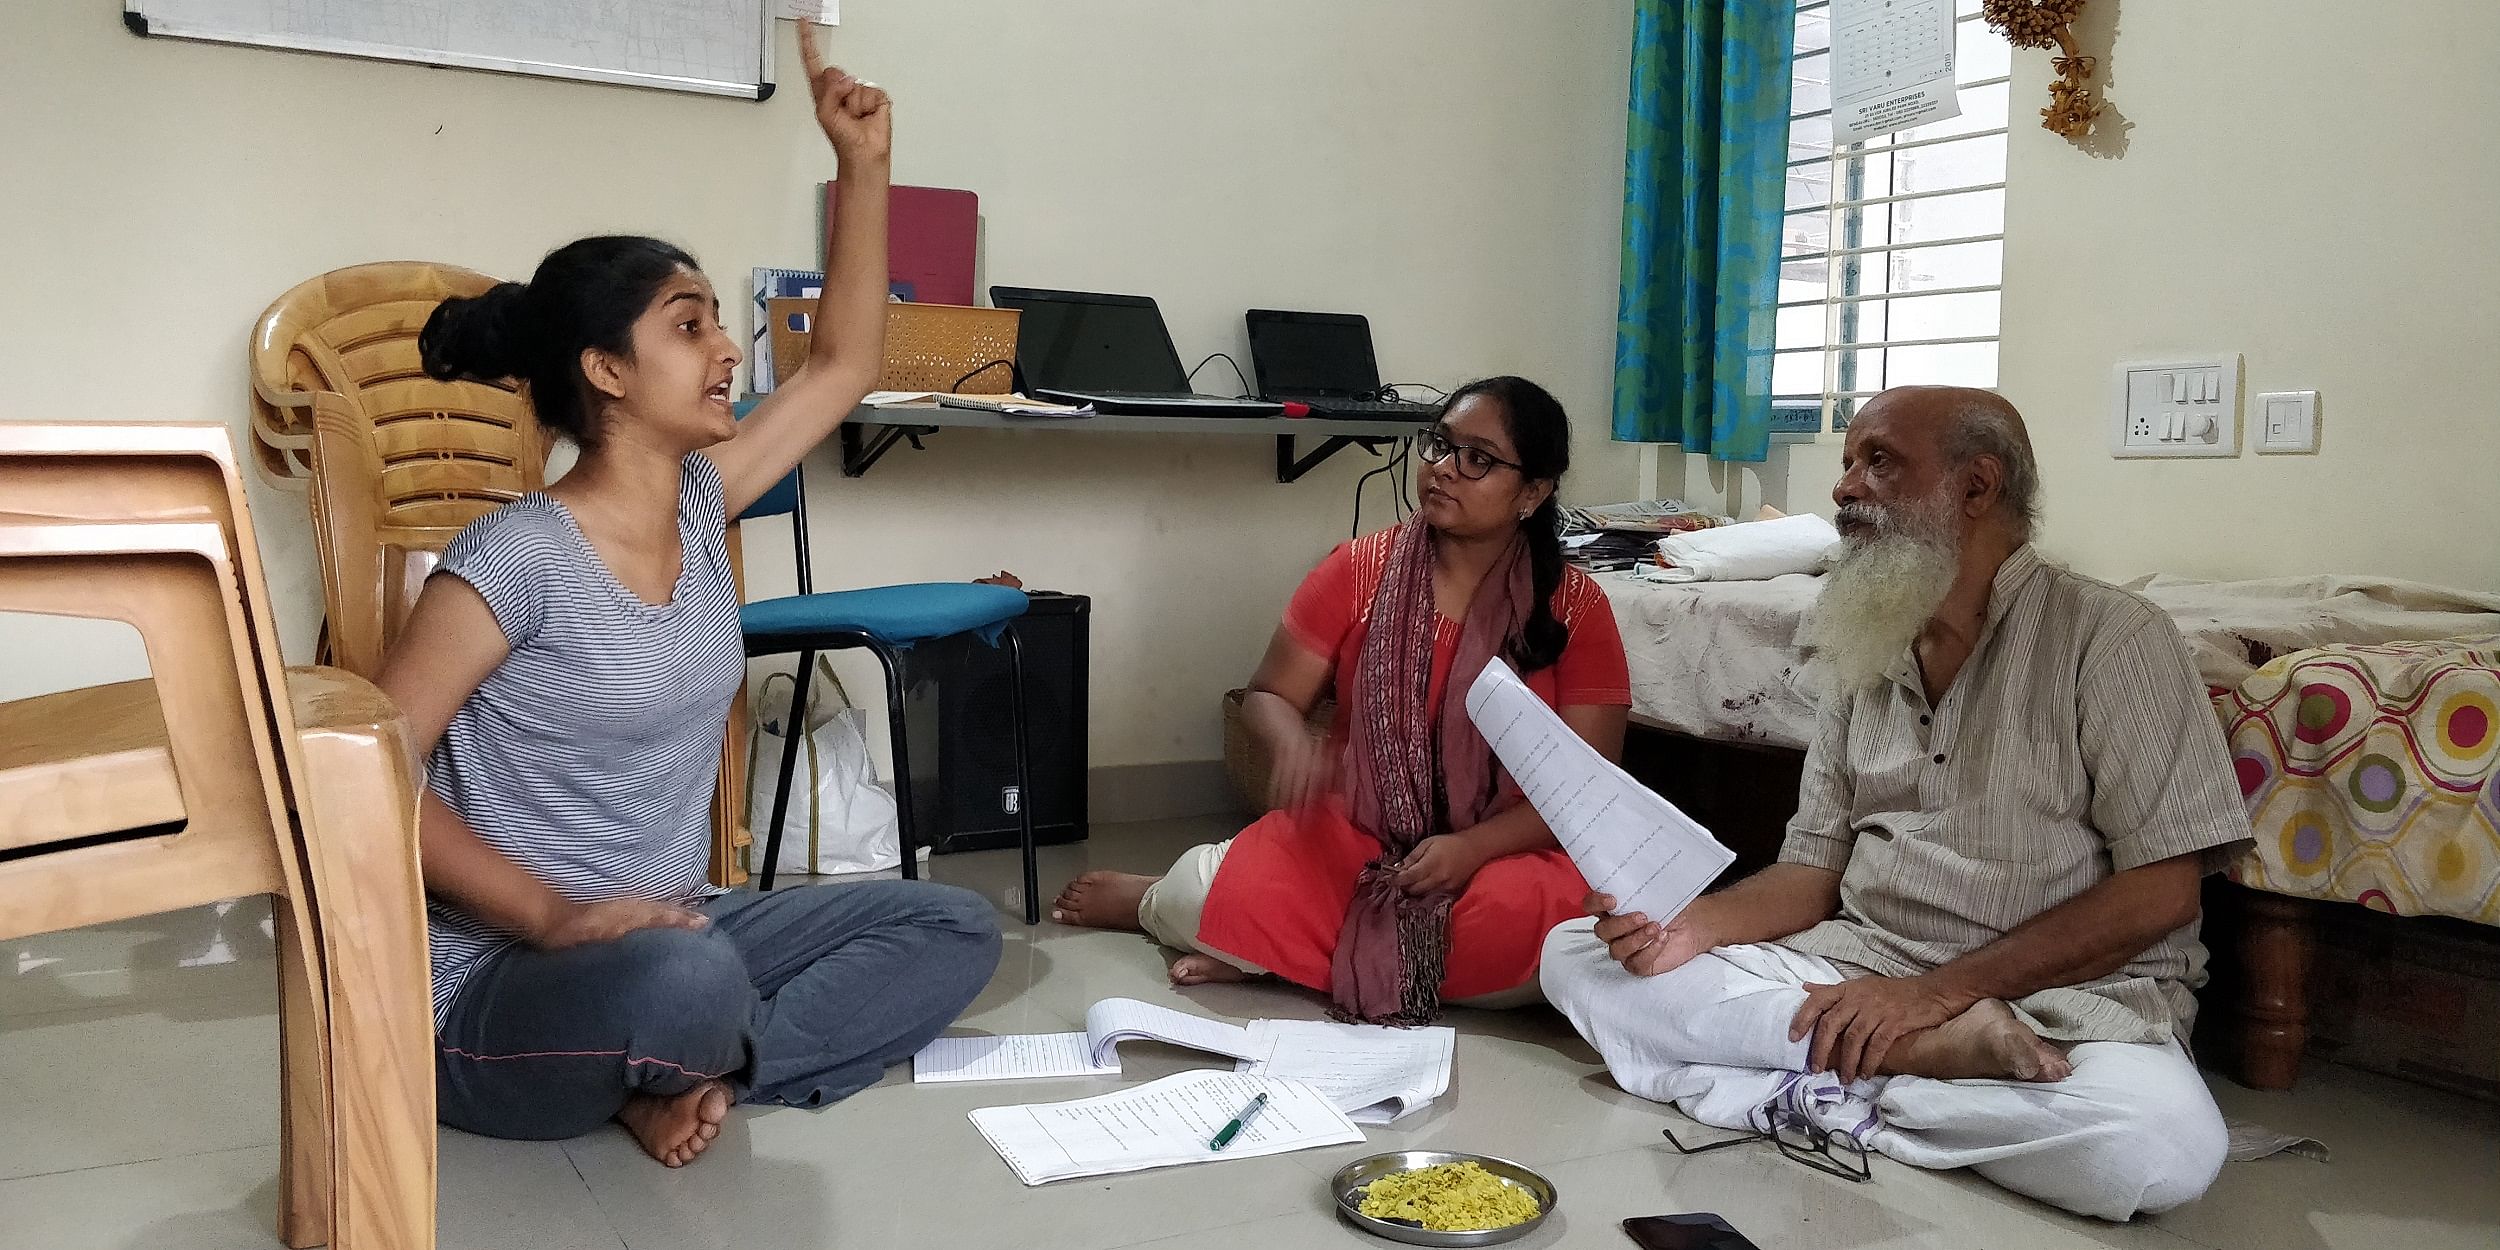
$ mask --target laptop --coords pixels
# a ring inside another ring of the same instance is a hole
[[[1275,417],[1284,411],[1277,403],[1199,395],[1193,391],[1155,301],[1149,297],[993,286],[990,293],[995,306],[1020,310],[1016,363],[1029,393],[1054,402],[1091,405],[1099,412],[1111,414],[1230,417]]]
[[[1365,419],[1432,418],[1439,407],[1384,398],[1367,319],[1359,315],[1251,309],[1246,315],[1253,371],[1261,399],[1308,405],[1314,416]]]

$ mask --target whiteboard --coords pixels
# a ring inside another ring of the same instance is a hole
[[[134,33],[268,46],[305,51],[669,89],[761,100],[771,95],[770,35],[765,0],[125,0],[125,22]]]

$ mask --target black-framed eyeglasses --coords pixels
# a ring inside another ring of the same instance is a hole
[[[1786,1106],[1785,1091],[1749,1114],[1747,1120],[1752,1131],[1729,1139],[1688,1147],[1668,1128],[1661,1133],[1680,1154],[1693,1155],[1770,1140],[1784,1157],[1810,1168],[1857,1184],[1871,1181],[1870,1151],[1850,1134],[1829,1131]]]
[[[1455,455],[1457,469],[1461,476],[1469,480],[1482,480],[1496,468],[1509,468],[1526,475],[1524,466],[1476,448],[1454,442],[1444,428],[1436,426],[1422,431],[1417,437],[1415,445],[1418,457],[1428,464],[1439,464]]]

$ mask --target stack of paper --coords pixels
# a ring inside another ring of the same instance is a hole
[[[1469,715],[1521,790],[1595,890],[1612,896],[1622,912],[1638,912],[1661,924],[1677,916],[1731,864],[1735,856],[1698,823],[1606,759],[1577,735],[1497,657],[1475,679],[1466,697]]]
[[[1266,1048],[1263,1056],[1241,1063],[1242,1072],[1307,1083],[1357,1124],[1388,1124],[1431,1103],[1450,1088],[1456,1032],[1447,1027],[1405,1029],[1314,1021],[1257,1020],[1248,1027],[1251,1038]]]
[[[1249,1061],[1267,1054],[1268,1049],[1246,1028],[1131,999],[1113,998],[1096,1003],[1088,1012],[1085,1032],[981,1037],[944,1037],[933,1040],[914,1057],[914,1079],[918,1084],[1119,1074],[1122,1069],[1116,1047],[1123,1041],[1152,1040]]]
[[[1239,1157],[1254,1157],[1363,1141],[1362,1131],[1317,1091],[1300,1082],[1234,1073],[1195,1070],[1105,1096],[1057,1104],[995,1107],[971,1111],[971,1121],[1027,1186],[1070,1178],[1113,1174]],[[1239,1135],[1220,1152],[1211,1148],[1212,1139],[1260,1092],[1270,1098]]]

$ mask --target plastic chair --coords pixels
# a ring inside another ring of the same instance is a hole
[[[496,279],[461,267],[423,262],[384,262],[339,269],[297,285],[265,309],[251,335],[252,430],[262,467],[284,484],[308,483],[325,602],[327,660],[372,680],[444,548],[470,521],[545,484],[547,440],[522,393],[508,384],[433,381],[422,370],[416,338],[433,310],[445,298],[483,294]],[[726,736],[713,809],[714,842],[709,878],[722,886],[742,883],[736,852],[746,842],[739,805],[744,786],[743,697]]]
[[[128,622],[143,635],[155,677],[0,704],[0,936],[95,924],[256,893],[271,894],[279,949],[283,1086],[280,1233],[291,1246],[418,1248],[433,1245],[435,1146],[431,1038],[422,895],[416,860],[413,766],[396,711],[370,686],[334,669],[282,673],[230,439],[220,426],[0,425],[0,609]]]
[[[1012,622],[1026,612],[1030,601],[1020,589],[969,583],[903,585],[824,593],[813,592],[803,469],[796,469],[742,514],[739,521],[785,515],[792,519],[798,595],[744,604],[740,617],[748,657],[798,654],[791,716],[794,730],[802,725],[816,656],[819,651],[867,649],[884,669],[903,876],[918,878],[917,843],[904,711],[901,653],[917,644],[971,633],[1009,651],[1026,923],[1039,923],[1039,904],[1021,644]],[[801,732],[785,734],[765,842],[765,859],[756,874],[760,890],[772,889]]]
[[[524,398],[513,386],[476,382],[438,382],[423,374],[417,336],[435,307],[446,298],[479,295],[496,284],[491,276],[458,267],[418,262],[388,262],[337,270],[300,284],[275,300],[256,322],[250,345],[254,439],[274,477],[309,487],[325,597],[330,653],[339,665],[371,679],[438,553],[472,520],[545,484],[546,440]]]

